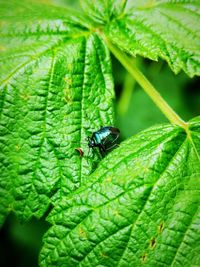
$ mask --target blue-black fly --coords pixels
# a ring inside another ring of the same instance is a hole
[[[91,148],[98,147],[101,154],[102,155],[106,153],[106,151],[107,151],[117,146],[117,140],[119,137],[120,132],[119,129],[111,126],[104,126],[106,127],[101,127],[98,131],[94,132],[93,132],[91,137],[88,137],[88,144],[89,148]]]

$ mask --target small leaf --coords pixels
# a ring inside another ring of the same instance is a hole
[[[103,24],[110,21],[111,18],[112,20],[112,17],[116,17],[121,15],[123,12],[125,8],[126,4],[126,0],[98,0],[94,1],[88,0],[81,0],[81,4],[84,11],[90,18],[92,20],[96,23],[99,24]]]
[[[178,73],[182,68],[189,76],[200,75],[200,52],[199,48],[200,44],[200,5],[199,1],[186,1],[146,1],[147,3],[143,5],[140,2],[140,6],[129,7],[123,16],[119,18],[113,19],[111,23],[107,25],[106,34],[110,40],[118,46],[118,47],[134,56],[138,54],[153,60],[158,60],[159,57],[167,61],[174,72]]]
[[[59,202],[50,214],[48,220],[53,226],[49,229],[44,238],[45,243],[40,256],[41,266],[99,266],[141,266],[145,263],[148,267],[159,266],[193,266],[198,265],[200,252],[199,242],[200,232],[199,228],[200,212],[199,206],[200,202],[199,192],[200,188],[200,130],[200,117],[190,122],[188,135],[178,126],[166,125],[155,126],[138,134],[124,142],[121,146],[109,154],[93,174],[87,184]]]
[[[1,8],[2,20],[2,50],[1,59],[2,69],[0,81],[0,129],[1,133],[0,144],[0,167],[1,171],[0,188],[0,222],[2,223],[10,210],[14,210],[22,221],[28,220],[33,216],[40,217],[45,213],[53,199],[57,199],[76,189],[87,180],[88,174],[92,172],[99,160],[98,152],[85,157],[80,157],[74,148],[82,147],[83,151],[88,155],[88,148],[86,138],[95,130],[99,129],[101,125],[113,125],[113,102],[114,94],[109,52],[101,39],[95,34],[91,34],[85,26],[76,17],[73,21],[73,15],[66,10],[44,5],[36,5],[29,3],[28,7],[12,1],[3,4]],[[7,8],[10,4],[12,9]]]

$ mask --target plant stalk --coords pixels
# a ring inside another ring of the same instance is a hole
[[[161,111],[172,124],[175,124],[185,129],[186,131],[187,127],[187,123],[181,119],[178,115],[168,104],[162,97],[150,82],[140,71],[133,63],[131,59],[123,52],[120,50],[115,46],[107,39],[106,38],[106,42],[108,46],[108,47],[113,54],[125,68],[132,76],[144,90],[154,102]]]

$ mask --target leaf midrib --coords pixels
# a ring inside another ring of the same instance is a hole
[[[199,162],[200,164],[200,156],[196,147],[193,141],[192,135],[191,134],[193,131],[188,130],[187,132],[187,136],[190,143],[194,150],[196,155]],[[195,130],[194,133],[196,133]]]

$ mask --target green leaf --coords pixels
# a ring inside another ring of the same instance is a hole
[[[127,140],[105,158],[90,178],[87,184],[59,202],[50,214],[47,220],[53,225],[44,237],[44,246],[41,252],[40,261],[41,266],[117,266],[121,267],[136,266],[198,266],[200,258],[200,232],[199,225],[200,219],[199,198],[200,182],[200,116],[190,122],[187,135],[179,126],[165,125],[155,126],[146,130]]]
[[[182,68],[189,76],[200,75],[200,52],[199,48],[200,44],[200,5],[199,1],[186,1],[145,1],[148,3],[138,6],[129,7],[125,13],[118,18],[112,20],[107,26],[105,32],[108,38],[121,49],[134,56],[138,54],[153,60],[158,60],[159,57],[167,61],[169,65],[175,73],[178,73]]]
[[[123,12],[125,8],[126,4],[126,0],[97,0],[93,1],[89,0],[80,0],[82,8],[84,11],[90,18],[92,20],[96,23],[94,24],[104,24],[112,19],[112,17],[116,17],[121,15]]]
[[[57,199],[76,189],[87,180],[87,176],[92,172],[99,160],[98,153],[88,155],[88,148],[86,138],[96,129],[102,125],[113,124],[113,101],[114,95],[109,52],[103,41],[95,34],[91,34],[82,22],[75,16],[67,10],[49,6],[29,3],[27,8],[26,3],[22,4],[7,1],[2,3],[1,10],[2,19],[1,36],[1,50],[0,105],[0,167],[1,171],[0,190],[0,223],[2,223],[10,210],[14,211],[23,222],[33,216],[41,217],[47,210],[53,198]],[[81,158],[75,148],[82,147],[85,156]]]

